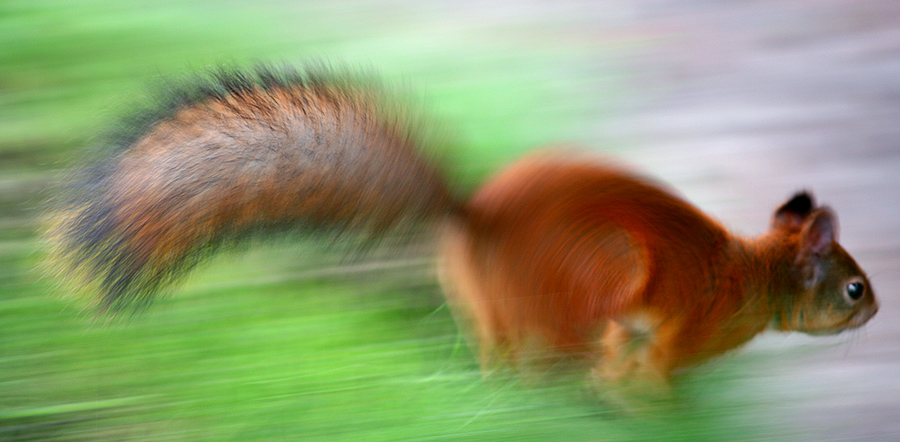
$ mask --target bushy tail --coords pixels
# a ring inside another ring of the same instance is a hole
[[[167,89],[159,105],[125,121],[104,151],[105,158],[74,173],[62,189],[57,202],[49,212],[45,236],[50,246],[49,267],[62,278],[73,283],[74,291],[87,291],[101,310],[116,310],[149,302],[158,291],[191,268],[215,248],[253,233],[310,227],[318,229],[354,230],[381,233],[404,220],[430,218],[454,212],[458,207],[439,172],[422,152],[423,136],[407,114],[383,97],[379,89],[320,68],[301,72],[285,69],[259,68],[250,72],[221,71]]]

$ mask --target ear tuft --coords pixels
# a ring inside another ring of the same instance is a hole
[[[799,230],[803,223],[813,210],[814,206],[814,201],[812,196],[808,191],[803,191],[798,193],[776,210],[772,223],[772,227],[776,229]]]

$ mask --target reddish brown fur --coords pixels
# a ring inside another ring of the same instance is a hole
[[[412,154],[412,147],[405,147],[404,135],[374,119],[364,98],[295,89],[290,90],[256,91],[224,101],[213,100],[182,110],[141,139],[122,162],[113,180],[123,184],[121,192],[116,195],[120,216],[136,229],[136,242],[153,244],[153,254],[161,256],[192,246],[184,240],[201,239],[184,231],[218,233],[223,229],[239,230],[256,223],[294,222],[302,218],[321,223],[336,223],[351,219],[379,226],[410,206],[445,207],[451,203],[442,182],[417,160],[403,158]],[[373,189],[389,185],[402,189],[422,186],[426,189],[394,194],[388,197],[374,193]],[[323,154],[347,156],[345,162],[335,164],[298,157]],[[291,149],[299,132],[311,138],[308,149]],[[367,142],[378,158],[356,151],[354,143]],[[366,161],[373,161],[387,169],[376,175],[364,169]],[[341,186],[321,185],[336,177],[356,176]],[[423,195],[438,201],[414,201]],[[252,119],[241,113],[253,110]],[[211,197],[222,203],[209,204]],[[161,206],[166,213],[152,211]]]
[[[147,303],[159,287],[176,278],[223,241],[241,238],[252,232],[278,231],[293,227],[326,228],[336,231],[356,229],[378,234],[406,219],[424,219],[451,212],[458,208],[438,170],[424,158],[419,146],[425,141],[407,114],[386,102],[376,88],[366,88],[326,72],[310,74],[282,73],[261,69],[253,73],[225,72],[206,80],[197,91],[185,90],[186,100],[178,93],[144,124],[139,124],[117,149],[100,167],[88,168],[71,187],[61,207],[51,215],[47,236],[53,246],[51,261],[60,275],[81,277],[84,287],[101,290],[100,308],[117,310],[132,303]]]
[[[443,278],[451,302],[474,331],[485,366],[500,358],[515,362],[555,355],[573,356],[594,364],[596,375],[613,380],[636,376],[664,382],[674,370],[737,347],[767,327],[823,334],[861,326],[876,313],[877,304],[864,274],[836,241],[836,219],[829,209],[815,207],[809,194],[799,194],[776,211],[771,231],[754,240],[735,237],[700,211],[653,183],[612,166],[545,155],[527,157],[488,182],[467,204],[454,201],[441,174],[420,153],[422,141],[401,114],[386,112],[381,99],[370,91],[322,78],[305,80],[300,75],[272,81],[272,73],[263,70],[250,80],[239,74],[216,79],[205,95],[176,105],[133,137],[99,174],[88,176],[55,215],[48,233],[60,274],[98,281],[103,309],[148,300],[158,288],[187,269],[207,247],[248,231],[300,224],[318,227],[355,227],[380,232],[406,218],[443,218]]]
[[[475,329],[485,365],[499,354],[511,360],[562,353],[596,362],[599,376],[616,379],[634,375],[665,380],[675,369],[733,349],[755,336],[772,322],[782,298],[801,291],[792,270],[801,234],[776,230],[754,241],[731,236],[724,228],[693,207],[647,181],[612,167],[542,155],[521,160],[484,186],[467,205],[470,218],[450,223],[444,238],[445,279],[449,297]],[[836,332],[855,316],[858,326],[875,313],[874,296],[851,312],[829,312],[826,328]],[[841,263],[847,273],[859,272],[852,262]],[[810,305],[813,301],[798,296],[797,304]],[[797,324],[780,328],[801,329]]]

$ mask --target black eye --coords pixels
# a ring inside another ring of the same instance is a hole
[[[865,291],[865,285],[860,282],[854,282],[847,284],[846,289],[847,296],[852,300],[856,301],[860,299],[863,295]]]

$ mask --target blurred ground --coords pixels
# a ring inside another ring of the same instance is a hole
[[[480,156],[462,162],[478,178],[534,145],[559,139],[594,146],[663,181],[740,233],[755,234],[766,228],[772,210],[798,189],[808,189],[839,213],[842,243],[868,272],[882,303],[878,316],[861,331],[829,339],[769,334],[711,369],[737,362],[740,388],[749,388],[758,402],[748,405],[743,396],[718,414],[701,407],[695,423],[649,425],[670,440],[752,440],[770,433],[787,440],[900,440],[900,41],[900,2],[889,0],[717,1],[612,0],[603,2],[563,1],[430,3],[350,1],[286,5],[267,1],[251,8],[227,1],[178,5],[105,7],[103,3],[10,2],[0,6],[0,15],[16,13],[17,20],[0,35],[0,87],[0,121],[0,280],[4,291],[0,309],[0,420],[28,418],[22,426],[69,424],[68,411],[92,410],[136,402],[125,423],[92,432],[63,433],[59,440],[129,439],[294,440],[299,427],[327,441],[338,435],[356,440],[445,439],[576,440],[571,434],[602,434],[616,440],[636,440],[634,428],[602,427],[604,417],[554,403],[518,402],[477,383],[478,373],[434,371],[434,360],[445,361],[453,323],[429,304],[408,308],[402,296],[376,302],[311,270],[289,259],[269,261],[264,252],[207,270],[159,313],[130,326],[93,328],[61,303],[55,304],[26,277],[33,227],[51,172],[72,160],[110,106],[158,70],[166,73],[215,61],[324,57],[368,63],[427,95],[448,126]],[[426,264],[416,261],[390,277],[410,280],[410,292],[433,292]],[[759,427],[717,429],[749,414],[778,416],[773,422],[747,419]],[[357,275],[338,261],[323,263],[340,275]],[[71,20],[80,7],[91,19]],[[359,276],[365,289],[378,291],[368,279]],[[708,391],[712,404],[728,402]]]

